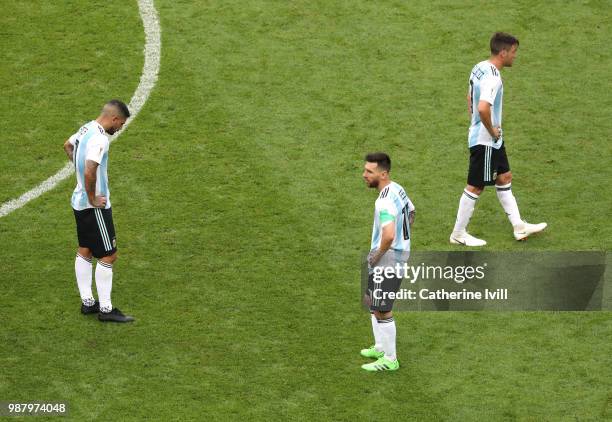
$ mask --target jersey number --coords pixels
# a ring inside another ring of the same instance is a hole
[[[73,161],[75,168],[75,172],[77,168],[77,153],[79,144],[79,140],[77,139],[75,142],[75,144],[73,154]]]
[[[470,78],[469,82],[470,86],[470,113],[473,113],[474,101],[474,84],[472,80]]]
[[[403,236],[404,240],[408,240],[409,238],[409,215],[410,211],[407,204],[403,209],[402,211],[403,217]]]

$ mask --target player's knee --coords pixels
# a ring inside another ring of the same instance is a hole
[[[83,257],[88,258],[88,259],[92,258],[92,252],[89,248],[79,247],[77,251],[77,253]]]
[[[467,185],[466,190],[477,195],[479,195],[483,192],[484,188],[484,186],[479,186]]]
[[[512,182],[512,175],[511,171],[508,171],[508,172],[498,175],[496,179],[496,184],[499,185],[505,185]]]
[[[116,252],[112,254],[113,255],[103,257],[101,260],[102,261],[109,264],[113,264],[117,259],[117,252]]]
[[[387,319],[392,317],[392,312],[390,311],[387,312],[383,311],[374,311],[375,318],[378,320]]]

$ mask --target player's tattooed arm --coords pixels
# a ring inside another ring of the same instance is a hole
[[[382,229],[382,233],[380,245],[379,249],[371,252],[368,257],[368,262],[371,267],[375,266],[382,257],[390,248],[395,236],[395,222],[390,223],[385,225]]]
[[[75,161],[74,160],[73,155],[74,151],[74,147],[70,142],[70,140],[66,140],[66,141],[63,146],[64,150],[68,157],[71,162]]]
[[[88,197],[90,204],[96,207],[103,208],[106,204],[106,198],[103,196],[95,196],[97,177],[97,172],[98,164],[94,161],[90,160],[86,160],[85,169],[85,187]]]
[[[409,212],[409,217],[408,215],[409,221],[409,223],[411,227],[414,223],[416,214],[416,210],[413,210]]]

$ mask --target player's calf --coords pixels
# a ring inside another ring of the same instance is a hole
[[[480,194],[484,189],[484,185],[480,186],[477,186],[468,183],[462,194],[459,203],[455,225],[449,239],[450,243],[453,244],[468,246],[482,246],[486,245],[486,241],[477,238],[468,234],[466,230],[473,213]]]

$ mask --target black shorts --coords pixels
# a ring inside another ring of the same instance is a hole
[[[90,208],[79,211],[73,210],[75,216],[79,246],[89,248],[92,252],[94,257],[99,258],[112,255],[117,251],[115,231],[112,216],[112,209],[93,208]]]
[[[374,280],[375,274],[369,274],[368,279],[368,285],[366,295],[366,302],[371,311],[390,312],[392,309],[395,298],[389,298],[388,295],[390,292],[397,293],[401,285],[402,279],[394,276],[390,278],[385,277],[383,273],[381,276],[383,280],[377,283]]]
[[[500,149],[495,149],[489,146],[477,145],[470,148],[470,159],[467,183],[476,187],[495,184],[495,180],[498,175],[508,172],[510,168],[504,144],[503,143]]]

